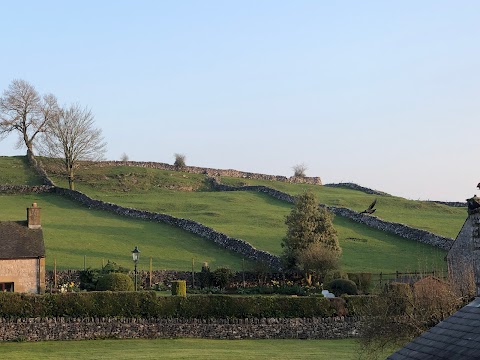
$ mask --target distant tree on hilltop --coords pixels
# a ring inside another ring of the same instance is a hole
[[[0,99],[0,139],[11,133],[17,133],[19,137],[16,147],[20,148],[24,144],[27,148],[27,154],[33,155],[34,142],[38,134],[44,133],[48,128],[49,124],[58,117],[59,110],[56,97],[50,93],[41,97],[32,85],[23,80],[16,79],[12,81],[8,88]]]
[[[102,134],[100,129],[94,127],[94,117],[89,109],[80,107],[78,104],[74,104],[67,108],[61,109],[59,115],[48,124],[48,130],[43,134],[42,151],[45,155],[55,158],[62,159],[63,164],[69,184],[69,189],[74,190],[75,174],[80,162],[86,160],[95,161],[103,159],[104,154],[106,150],[106,144],[103,139]]]

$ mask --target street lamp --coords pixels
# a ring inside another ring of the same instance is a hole
[[[139,251],[137,246],[136,245],[133,251],[132,250],[132,255],[134,263],[134,290],[137,291],[137,264],[139,260],[139,255],[140,251]]]

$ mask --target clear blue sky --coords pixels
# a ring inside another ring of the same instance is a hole
[[[124,151],[131,160],[174,163],[173,153],[185,153],[188,165],[235,169],[291,176],[293,164],[304,163],[308,166],[307,175],[321,177],[324,182],[350,181],[412,199],[463,200],[474,195],[479,180],[480,76],[480,1],[451,1],[283,1],[253,0],[231,1],[138,1],[4,1],[0,2],[0,91],[5,90],[13,79],[23,79],[34,85],[40,93],[52,92],[65,105],[75,102],[91,108],[108,144],[107,158],[118,160]],[[24,150],[14,150],[15,137],[0,142],[0,155],[24,154]]]

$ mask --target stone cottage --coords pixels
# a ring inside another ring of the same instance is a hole
[[[32,293],[43,293],[45,289],[45,249],[40,218],[40,209],[35,202],[31,207],[27,209],[27,221],[0,221],[0,291],[6,291]]]

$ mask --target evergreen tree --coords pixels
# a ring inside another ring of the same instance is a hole
[[[288,227],[286,236],[281,243],[284,250],[283,257],[287,267],[291,268],[297,266],[299,254],[306,250],[312,244],[320,244],[338,256],[342,253],[339,244],[335,228],[333,226],[333,216],[327,209],[320,207],[315,195],[311,192],[307,192],[297,197],[294,207],[291,212],[286,218],[285,223]]]

